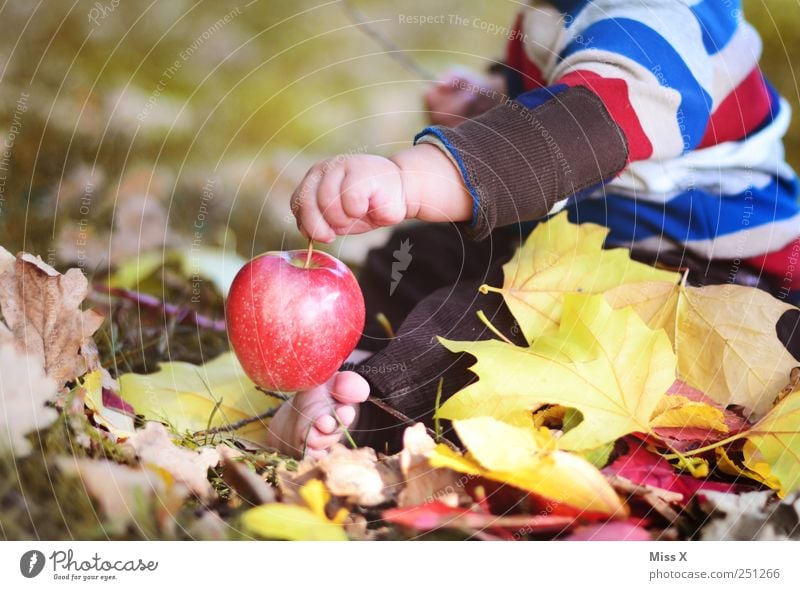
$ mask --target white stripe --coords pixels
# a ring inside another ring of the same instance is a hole
[[[625,18],[638,21],[652,29],[666,40],[677,53],[692,73],[699,84],[710,94],[714,75],[712,66],[704,47],[702,31],[699,23],[690,8],[681,2],[666,2],[662,0],[639,0],[635,3],[628,0],[599,0],[590,3],[577,15],[569,30],[572,37],[564,40],[559,52],[576,36],[596,22],[610,18]],[[632,35],[629,40],[633,45],[638,42]],[[653,66],[659,65],[657,59],[653,55]],[[643,46],[644,53],[648,54],[648,48]],[[625,35],[621,30],[619,35]]]
[[[526,57],[538,67],[546,79],[547,73],[553,69],[557,63],[561,47],[565,44],[564,40],[569,38],[568,33],[565,27],[564,14],[552,5],[542,0],[533,0],[530,5],[524,9],[521,26],[523,46]]]
[[[721,236],[711,239],[682,241],[679,247],[707,259],[738,259],[761,255],[782,249],[800,235],[800,212],[791,218],[766,224],[753,228],[744,227],[741,231]],[[656,252],[668,250],[675,250],[675,244],[670,238],[659,236],[653,236],[636,242],[623,244],[627,247],[633,246],[638,250],[649,252]]]
[[[765,186],[765,175],[791,177],[794,173],[785,162],[782,138],[788,129],[791,117],[791,106],[781,98],[778,115],[772,123],[744,141],[731,141],[693,151],[673,159],[661,161],[639,161],[631,163],[620,175],[607,185],[609,191],[634,195],[645,200],[662,202],[692,187],[714,188],[718,186],[721,194],[736,194],[746,189],[748,185]],[[716,178],[717,182],[704,186],[703,179],[707,182]]]

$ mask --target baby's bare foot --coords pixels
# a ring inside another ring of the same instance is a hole
[[[357,418],[358,405],[369,397],[369,385],[363,377],[353,372],[338,372],[326,383],[311,389],[296,393],[291,399],[284,403],[272,419],[268,431],[268,443],[283,453],[297,457],[304,456],[318,458],[326,455],[331,446],[343,438],[343,428],[349,428]]]

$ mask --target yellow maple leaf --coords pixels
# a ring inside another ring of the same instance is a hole
[[[158,372],[146,375],[129,373],[119,377],[121,397],[131,405],[138,414],[142,414],[149,419],[169,422],[178,432],[196,432],[212,427],[224,426],[249,417],[260,415],[279,404],[278,400],[257,390],[255,385],[246,375],[233,354],[229,352],[221,355],[201,366],[183,362],[160,363]],[[266,446],[266,428],[261,422],[256,421],[235,432],[239,437],[261,446]]]
[[[312,479],[301,488],[300,495],[306,506],[288,504],[270,503],[247,510],[242,516],[243,527],[249,532],[262,538],[304,541],[348,541],[347,536],[342,525],[348,513],[346,509],[341,508],[333,519],[328,518],[325,511],[330,495],[322,482],[317,479]]]
[[[428,457],[432,466],[449,468],[462,473],[470,474],[505,483],[581,510],[625,517],[626,511],[619,498],[599,470],[582,458],[574,454],[556,449],[556,440],[547,428],[537,430],[509,425],[489,417],[481,417],[454,421],[454,428],[469,451],[468,455],[463,456],[442,445],[438,445]]]
[[[590,223],[578,225],[570,223],[565,212],[537,226],[509,262],[503,266],[504,280],[502,289],[483,285],[481,291],[501,293],[529,343],[543,334],[555,332],[559,323],[565,294],[574,292],[601,293],[623,284],[644,281],[678,281],[681,276],[677,273],[656,269],[651,266],[631,260],[627,249],[619,248],[604,250],[602,246],[609,232],[608,228]]]
[[[574,408],[582,413],[583,421],[559,439],[559,447],[568,450],[594,449],[632,432],[649,432],[651,417],[662,397],[675,380],[675,355],[664,331],[649,329],[633,309],[613,310],[600,295],[565,295],[560,327],[557,334],[539,338],[529,347],[520,347],[494,340],[467,342],[440,341],[452,352],[469,352],[478,360],[470,369],[479,376],[479,380],[453,396],[440,409],[438,416],[452,420],[481,416],[491,416],[512,424],[530,423],[530,412],[545,404],[554,404]]]
[[[700,428],[728,432],[729,429],[724,420],[724,414],[720,409],[705,403],[691,400],[685,396],[679,395],[665,395],[659,402],[651,417],[650,424],[651,428]]]
[[[745,467],[758,474],[769,486],[778,490],[779,496],[783,497],[800,488],[800,391],[787,396],[746,432],[746,440],[743,450]]]
[[[721,405],[738,404],[759,417],[769,410],[775,397],[785,384],[786,377],[797,363],[777,338],[775,326],[782,313],[794,307],[758,289],[736,285],[719,285],[696,288],[661,282],[621,287],[608,291],[604,296],[615,309],[632,305],[651,328],[664,328],[678,353],[678,378],[703,392]]]

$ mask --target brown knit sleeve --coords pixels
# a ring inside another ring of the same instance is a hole
[[[436,137],[440,146],[449,151],[459,168],[474,201],[473,220],[464,224],[463,230],[474,239],[482,240],[496,227],[544,217],[566,199],[617,174],[627,164],[628,148],[625,137],[597,95],[584,87],[573,87],[554,95],[543,104],[531,109],[516,101],[508,101],[454,128],[439,126],[429,127],[418,135],[415,142]]]

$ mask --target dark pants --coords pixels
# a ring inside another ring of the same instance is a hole
[[[359,279],[365,298],[367,314],[365,331],[358,348],[376,353],[355,369],[370,382],[372,394],[412,420],[431,424],[437,389],[442,381],[442,402],[476,378],[467,368],[475,361],[471,355],[450,353],[437,341],[437,336],[453,340],[483,340],[496,337],[475,314],[481,309],[496,328],[517,344],[526,344],[500,294],[478,292],[481,283],[501,287],[503,280],[502,265],[510,259],[523,236],[507,227],[497,230],[483,242],[474,242],[464,238],[455,226],[446,224],[419,224],[396,230],[385,246],[370,252]],[[372,404],[364,404],[354,433],[361,444],[393,452],[400,448],[402,431],[407,426]],[[718,261],[662,258],[657,261],[662,265],[689,268],[689,283],[696,285],[725,283],[731,280],[731,261]],[[795,329],[800,312],[786,312],[777,327],[778,335],[796,357],[800,359],[800,340]],[[736,283],[771,289],[754,273],[738,265],[733,277]],[[385,328],[375,317],[383,313],[398,333],[391,339]],[[656,262],[653,257],[632,252],[632,257],[647,263]]]

